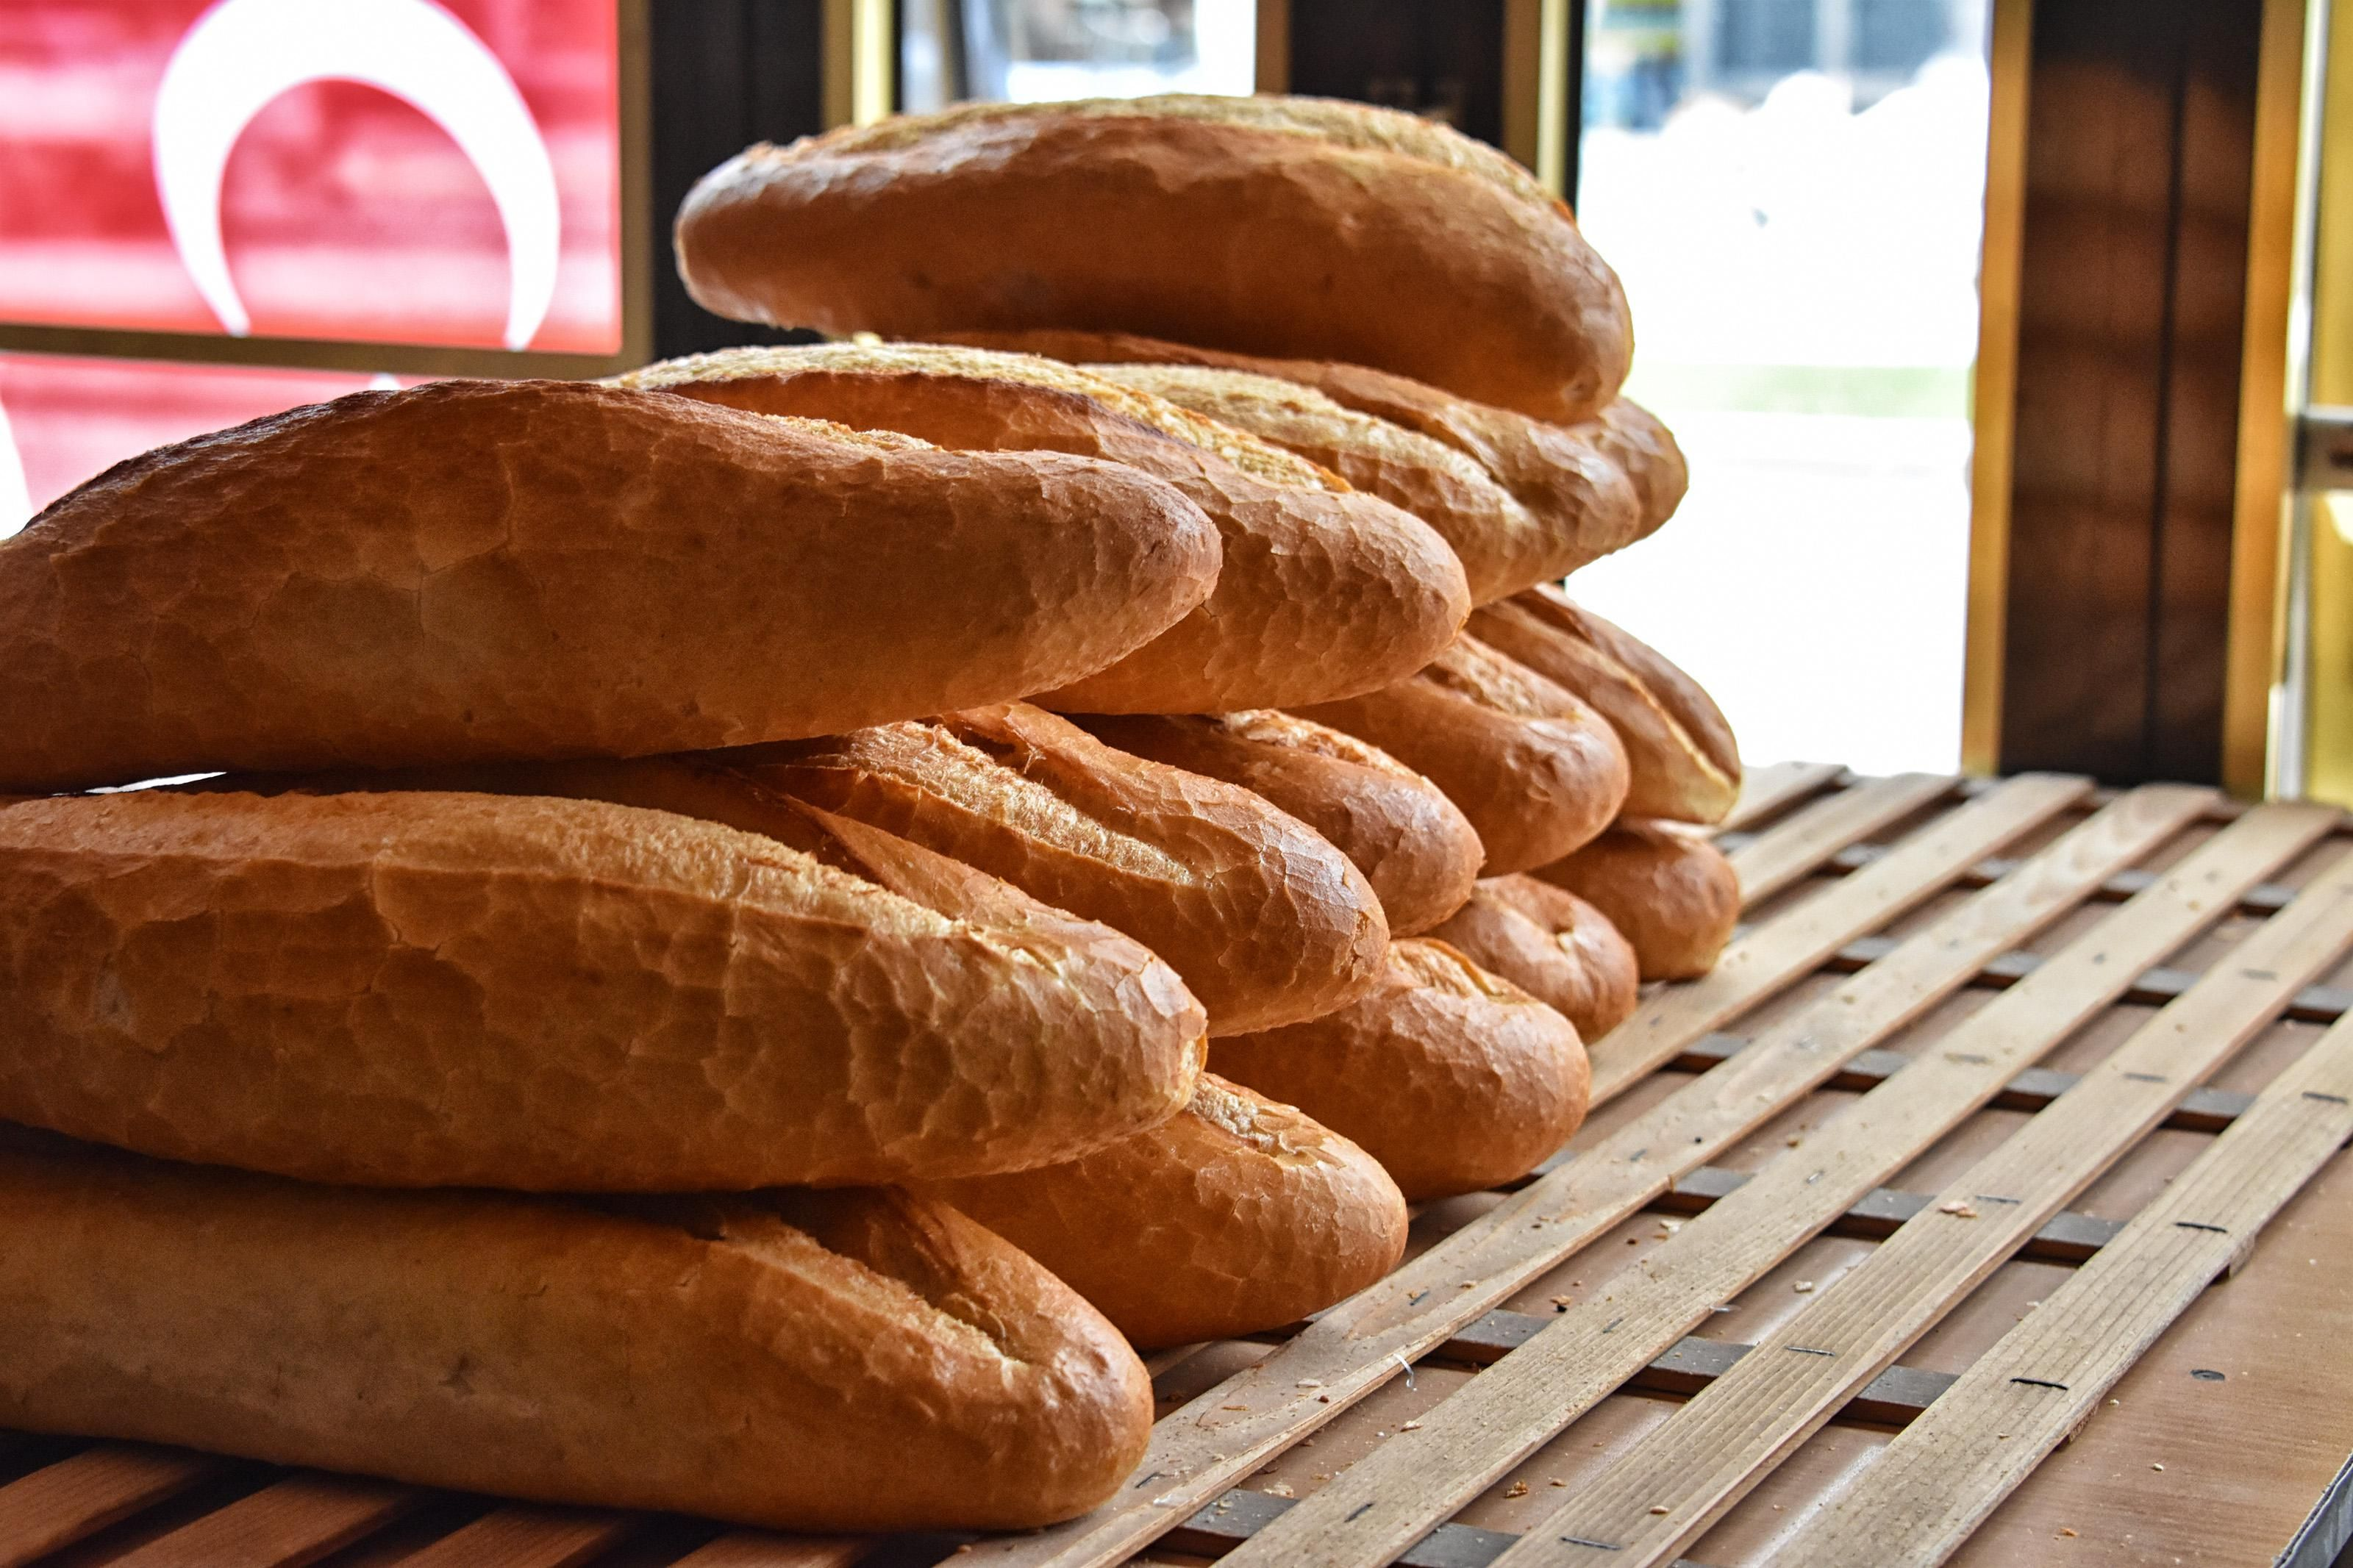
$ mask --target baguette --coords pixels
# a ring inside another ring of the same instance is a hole
[[[763,783],[842,816],[869,823],[988,871],[1048,903],[1125,932],[1166,960],[1207,1008],[1212,1036],[1295,1021],[1342,1006],[1376,983],[1388,932],[1380,906],[1363,873],[1311,828],[1244,789],[1120,752],[1051,713],[1018,704],[946,715],[937,721],[878,727],[826,742],[790,743],[721,756]]]
[[[1417,669],[1459,631],[1471,604],[1461,568],[1446,538],[1376,494],[1365,494],[1288,452],[1155,397],[1044,358],[950,347],[842,343],[728,351],[657,364],[619,378],[620,384],[667,391],[763,414],[822,416],[961,449],[1056,451],[1122,462],[1169,483],[1202,508],[1222,534],[1224,564],[1210,597],[1167,632],[1109,668],[1036,699],[1043,706],[1074,711],[1190,712],[1323,700],[1374,689]]]
[[[1484,873],[1491,876],[1529,869],[1565,856],[1599,833],[1616,815],[1630,785],[1627,754],[1616,733],[1592,709],[1554,683],[1464,636],[1419,674],[1377,693],[1302,710],[1302,716],[1339,729],[1387,752],[1438,785],[1468,818],[1485,848]]]
[[[1086,369],[1253,435],[1341,475],[1347,482],[1418,517],[1441,535],[1461,561],[1472,605],[1485,604],[1567,572],[1585,562],[1571,542],[1556,537],[1472,458],[1419,432],[1346,408],[1312,388],[1271,376],[1191,365],[1098,364]]]
[[[1271,376],[1311,388],[1346,408],[1429,437],[1472,457],[1563,541],[1570,561],[1563,574],[1651,533],[1676,510],[1688,481],[1683,459],[1672,437],[1654,417],[1621,397],[1593,416],[1566,426],[1456,395],[1434,385],[1360,364],[1310,359],[1282,359],[1236,353],[1124,333],[1046,330],[1018,331],[958,329],[936,333],[942,340],[1091,364],[1193,364]]]
[[[866,1184],[1010,1169],[1072,1158],[1168,1119],[1186,1103],[1200,1062],[1202,1011],[1172,973],[1134,942],[876,835],[842,831],[840,851],[871,869],[862,879],[765,837],[659,812],[594,802],[418,792],[321,796],[147,792],[35,802],[0,812],[0,1002],[12,1033],[0,1059],[0,1117],[160,1156],[239,1166],[315,1181],[388,1186],[482,1185],[537,1191],[665,1191]]]
[[[1220,558],[1216,533],[1197,506],[1134,469],[1053,454],[955,454],[585,384],[441,382],[401,392],[364,392],[159,449],[118,466],[57,501],[0,550],[0,710],[10,718],[0,789],[35,792],[213,770],[395,765],[557,755],[634,755],[810,735],[1054,688],[1109,665],[1175,625],[1209,595]]]
[[[1547,584],[1478,610],[1471,629],[1480,640],[1588,701],[1609,721],[1627,747],[1630,785],[1622,811],[1628,816],[1708,824],[1723,820],[1738,797],[1742,773],[1736,740],[1720,710],[1697,683],[1653,650]]]
[[[1637,537],[1647,537],[1674,515],[1688,490],[1689,475],[1686,459],[1672,433],[1655,415],[1634,402],[1620,397],[1601,409],[1592,423],[1599,444],[1631,482],[1637,495],[1641,525]]]
[[[1589,1045],[1632,1015],[1638,1004],[1639,967],[1632,946],[1597,908],[1564,889],[1525,874],[1482,879],[1468,901],[1430,934],[1458,950],[1477,965],[1532,994],[1568,1019]]]
[[[1701,835],[1672,824],[1626,818],[1572,856],[1536,869],[1536,877],[1577,895],[1599,908],[1632,944],[1643,981],[1694,979],[1712,970],[1732,935],[1742,903],[1738,878],[1729,860]]]
[[[1044,104],[971,104],[745,152],[703,177],[682,204],[675,229],[680,272],[691,297],[720,315],[845,335],[861,330],[915,339],[954,328],[1126,330],[1250,353],[1342,360],[1381,367],[1544,419],[1578,420],[1611,400],[1630,358],[1630,322],[1619,280],[1581,237],[1566,205],[1511,161],[1460,134],[1401,112],[1312,99],[1172,96]]]
[[[1577,1031],[1561,1015],[1521,989],[1484,972],[1443,942],[1421,937],[1394,942],[1378,988],[1349,1007],[1307,1023],[1219,1041],[1216,1050],[1219,1072],[1268,1096],[1291,1103],[1370,1152],[1414,1203],[1485,1189],[1524,1175],[1566,1143],[1583,1120],[1589,1094],[1589,1063]]]
[[[1144,1367],[1099,1313],[1016,1248],[945,1206],[871,1189],[617,1201],[339,1188],[159,1162],[18,1132],[1,1139],[0,1422],[13,1428],[155,1442],[554,1503],[674,1510],[786,1530],[997,1529],[1039,1526],[1082,1512],[1113,1493],[1145,1449],[1153,1408]]]
[[[1170,1121],[1069,1164],[921,1186],[1012,1242],[1081,1294],[1141,1350],[1237,1337],[1287,1326],[1374,1283],[1398,1264],[1408,1236],[1405,1198],[1371,1155],[1294,1110],[1205,1073],[1187,1110]]]
[[[1374,747],[1334,729],[1277,711],[1261,710],[1211,716],[1086,717],[1077,721],[1098,739],[1127,753],[1242,786],[1300,819],[1342,851],[1365,874],[1383,910],[1392,936],[1417,934],[1444,919],[1469,897],[1484,851],[1471,824],[1438,787]]]

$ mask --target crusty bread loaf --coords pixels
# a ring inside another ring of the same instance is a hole
[[[1241,786],[1303,821],[1338,848],[1364,873],[1381,904],[1392,936],[1412,935],[1441,921],[1469,897],[1484,852],[1469,822],[1438,787],[1377,749],[1344,732],[1281,711],[1258,710],[1208,716],[1091,716],[1075,721],[1100,740],[1133,755]]]
[[[1593,429],[1601,447],[1630,479],[1637,494],[1641,522],[1639,537],[1647,537],[1675,514],[1687,491],[1689,477],[1685,458],[1671,431],[1649,410],[1622,397],[1609,404],[1584,429]]]
[[[1212,367],[1175,364],[1098,364],[1087,369],[1250,433],[1337,473],[1352,485],[1394,504],[1432,526],[1461,557],[1472,604],[1485,604],[1573,569],[1587,560],[1572,542],[1549,530],[1472,457],[1419,432],[1345,407],[1314,389],[1275,377]]]
[[[869,823],[984,869],[1047,902],[1126,932],[1167,961],[1206,1006],[1213,1036],[1298,1020],[1342,1006],[1375,983],[1388,934],[1381,907],[1361,871],[1311,828],[1245,789],[1118,752],[1054,714],[1019,704],[948,714],[937,721],[877,727],[831,740],[755,749],[720,759],[749,768],[755,778],[837,814]]]
[[[1622,810],[1626,816],[1706,823],[1721,821],[1737,799],[1742,774],[1736,742],[1720,710],[1696,682],[1650,647],[1572,602],[1561,590],[1546,584],[1479,610],[1470,629],[1482,642],[1556,683],[1590,704],[1610,722],[1629,752],[1630,784]]]
[[[1521,871],[1561,858],[1601,831],[1617,814],[1629,783],[1626,752],[1613,731],[1593,710],[1556,685],[1464,636],[1418,675],[1376,693],[1303,710],[1303,715],[1350,733],[1387,752],[1438,785],[1469,819],[1485,848],[1487,875]]]
[[[1567,1018],[1588,1044],[1597,1041],[1634,1012],[1638,1004],[1639,966],[1631,945],[1596,907],[1565,889],[1524,874],[1482,879],[1466,903],[1429,934],[1454,948],[1481,967],[1536,996]]]
[[[662,389],[758,413],[822,416],[965,450],[1050,450],[1119,461],[1169,482],[1205,510],[1223,536],[1223,565],[1212,595],[1170,630],[1109,668],[1036,699],[1041,705],[1073,711],[1212,711],[1329,700],[1386,686],[1425,663],[1459,631],[1470,604],[1461,564],[1440,534],[1377,494],[1362,493],[1291,453],[1154,396],[1048,359],[955,347],[840,343],[731,351],[659,363],[618,379],[624,385]]]
[[[1631,331],[1619,280],[1583,241],[1566,206],[1504,156],[1424,119],[1366,106],[1303,99],[1172,96],[1044,104],[973,104],[834,132],[785,147],[755,146],[706,175],[683,203],[675,228],[680,269],[690,293],[709,310],[741,320],[916,339],[955,328],[1123,330],[1249,353],[1335,359],[1381,367],[1547,420],[1582,419],[1610,400],[1627,371]]]
[[[1740,910],[1739,879],[1729,860],[1699,833],[1675,824],[1624,818],[1574,855],[1537,868],[1535,875],[1598,906],[1632,944],[1643,981],[1695,978],[1711,971],[1731,936]]]
[[[1518,987],[1484,972],[1442,942],[1421,937],[1394,942],[1379,986],[1345,1009],[1301,1024],[1217,1042],[1219,1073],[1300,1109],[1361,1146],[1386,1168],[1409,1200],[1419,1201],[1484,1189],[1524,1174],[1563,1145],[1583,1121],[1589,1092],[1589,1064],[1577,1031],[1561,1015]]]
[[[0,1006],[11,1022],[0,1065],[0,1117],[143,1152],[331,1182],[581,1191],[744,1189],[776,1184],[849,1184],[1013,1169],[1073,1157],[1166,1120],[1185,1104],[1200,1060],[1202,1012],[1170,970],[1129,939],[1030,901],[921,850],[847,831],[840,849],[866,872],[853,876],[769,838],[659,812],[593,802],[430,793],[265,796],[152,791],[29,803],[0,813]]]
[[[1027,1172],[920,1186],[1008,1239],[1076,1290],[1141,1349],[1242,1336],[1289,1325],[1380,1279],[1401,1258],[1407,1233],[1406,1199],[1368,1153],[1297,1110],[1205,1073],[1187,1110],[1168,1122],[1072,1163]]]
[[[0,1423],[14,1428],[150,1441],[557,1503],[675,1510],[784,1529],[1010,1528],[1039,1525],[1081,1512],[1112,1494],[1144,1452],[1153,1412],[1145,1370],[1103,1318],[1029,1258],[946,1206],[873,1189],[608,1201],[332,1187],[151,1160],[27,1133],[0,1136]]]
[[[1430,437],[1474,458],[1572,552],[1564,574],[1649,534],[1672,515],[1682,498],[1687,479],[1682,454],[1662,425],[1631,403],[1619,398],[1596,416],[1566,426],[1456,395],[1433,385],[1368,366],[1324,360],[1273,358],[1232,353],[1126,333],[1060,330],[1000,331],[961,329],[935,334],[947,341],[1047,356],[1077,363],[1192,363],[1271,376],[1314,389],[1343,406]]]
[[[1192,502],[1135,469],[1053,454],[957,454],[833,434],[691,402],[575,383],[440,383],[399,392],[364,392],[159,449],[117,467],[61,499],[0,550],[0,710],[8,716],[0,788],[43,790],[217,769],[396,765],[504,757],[645,754],[819,733],[1058,687],[1104,667],[1172,626],[1210,593],[1220,554],[1215,531]]]

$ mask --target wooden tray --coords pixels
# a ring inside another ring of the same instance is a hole
[[[1123,1497],[1088,1519],[1035,1535],[978,1540],[795,1541],[670,1518],[544,1510],[164,1450],[0,1434],[0,1563],[279,1568],[298,1564],[832,1568],[944,1561],[1009,1568],[1224,1560],[1240,1564],[1750,1564],[2332,1563],[2353,1521],[2353,1169],[2337,1152],[2353,1131],[2353,843],[2337,812],[2306,805],[2239,809],[2185,785],[2105,795],[2079,780],[2037,775],[1990,784],[1793,765],[1757,770],[1723,839],[1743,875],[1747,923],[1714,976],[1657,992],[1595,1051],[1597,1110],[1570,1149],[1531,1182],[1420,1211],[1407,1264],[1380,1286],[1286,1333],[1155,1356],[1162,1414],[1150,1456]]]

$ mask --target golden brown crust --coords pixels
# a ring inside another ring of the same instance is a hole
[[[372,1185],[484,1185],[542,1191],[690,1190],[860,1184],[1025,1167],[1074,1156],[1166,1120],[1185,1103],[1199,1063],[1202,1013],[1171,971],[1132,942],[873,836],[843,835],[853,876],[769,838],[664,813],[596,802],[435,793],[259,795],[152,792],[29,803],[0,814],[0,1004],[13,1022],[0,1066],[0,1117],[158,1155]]]
[[[1464,636],[1422,672],[1377,693],[1303,710],[1303,716],[1348,732],[1387,752],[1438,785],[1468,818],[1484,846],[1487,876],[1523,870],[1559,858],[1600,832],[1616,815],[1629,785],[1626,752],[1615,732],[1593,710],[1555,684]]]
[[[1597,908],[1564,889],[1524,874],[1482,879],[1465,905],[1429,934],[1458,950],[1481,967],[1534,994],[1567,1018],[1589,1045],[1632,1015],[1638,1004],[1639,969],[1633,948]]]
[[[1345,1009],[1303,1024],[1217,1042],[1219,1072],[1276,1099],[1288,1100],[1360,1145],[1384,1166],[1411,1202],[1482,1190],[1525,1173],[1564,1144],[1583,1121],[1589,1092],[1589,1064],[1577,1033],[1565,1017],[1520,988],[1484,972],[1445,943],[1421,937],[1394,942],[1379,987]]]
[[[1126,330],[1247,353],[1333,359],[1384,367],[1545,419],[1582,419],[1609,401],[1626,373],[1631,337],[1622,290],[1559,203],[1463,137],[1392,111],[1330,103],[1177,97],[1069,104],[976,106],[832,132],[781,149],[756,145],[704,177],[683,204],[675,230],[681,274],[698,302],[736,319],[920,339],[952,328]]]
[[[673,392],[759,413],[814,415],[912,435],[950,448],[996,451],[1047,449],[1122,462],[1170,483],[1207,512],[1221,532],[1223,565],[1211,596],[1159,638],[1100,672],[1037,699],[1044,706],[1073,711],[1208,711],[1325,700],[1375,689],[1419,668],[1459,630],[1471,604],[1460,565],[1444,539],[1413,516],[1286,451],[1164,400],[1049,359],[945,346],[842,343],[729,351],[658,364],[620,378],[623,384]]]
[[[1599,909],[1633,945],[1643,981],[1693,979],[1710,972],[1730,938],[1741,909],[1738,878],[1728,859],[1699,833],[1675,824],[1625,818],[1575,854],[1535,871],[1537,877],[1577,894]]]
[[[1088,368],[1261,437],[1337,473],[1350,484],[1396,505],[1430,524],[1461,557],[1473,605],[1483,604],[1572,570],[1590,558],[1545,526],[1470,456],[1419,432],[1345,407],[1318,391],[1277,377],[1211,367],[1173,364],[1098,364]]]
[[[1610,403],[1581,428],[1591,431],[1599,446],[1629,478],[1637,492],[1642,521],[1639,537],[1653,532],[1676,512],[1688,489],[1687,460],[1671,431],[1650,410],[1621,397]]]
[[[1742,774],[1736,742],[1721,711],[1696,682],[1645,645],[1572,602],[1558,589],[1546,584],[1477,611],[1470,629],[1482,641],[1565,688],[1597,709],[1614,727],[1629,753],[1631,785],[1621,811],[1628,816],[1710,824],[1723,819],[1737,799]]]
[[[950,1208],[886,1192],[786,1193],[621,1202],[333,1188],[143,1159],[36,1136],[0,1139],[0,1208],[8,1215],[8,1246],[0,1248],[0,1317],[9,1327],[0,1366],[0,1420],[16,1428],[151,1441],[552,1502],[681,1511],[789,1530],[1027,1527],[1078,1514],[1112,1493],[1145,1451],[1152,1409],[1145,1373],[1109,1324],[1045,1269]]]
[[[732,410],[578,383],[441,383],[400,392],[357,394],[150,452],[70,492],[0,549],[0,704],[11,729],[0,787],[46,789],[219,769],[398,765],[512,757],[644,754],[806,735],[1057,687],[1108,665],[1177,622],[1209,594],[1219,561],[1215,531],[1181,494],[1132,469],[1055,454],[963,454],[843,441]]]
[[[1141,1349],[1236,1337],[1289,1325],[1379,1280],[1401,1258],[1407,1235],[1406,1199],[1370,1154],[1293,1109],[1205,1073],[1187,1110],[1170,1121],[1069,1164],[921,1187],[1011,1241],[1084,1298]]]
[[[1458,396],[1431,384],[1356,363],[1253,356],[1124,333],[1046,330],[1005,332],[957,328],[934,334],[945,340],[1086,363],[1176,363],[1209,366],[1275,377],[1313,389],[1347,409],[1381,419],[1443,443],[1474,458],[1557,539],[1564,574],[1649,534],[1671,514],[1683,493],[1684,475],[1681,452],[1658,421],[1621,398],[1604,416],[1565,426]]]
[[[1469,896],[1484,852],[1470,823],[1438,787],[1376,748],[1341,731],[1273,710],[1254,710],[1212,716],[1097,716],[1078,721],[1096,738],[1128,753],[1240,785],[1303,821],[1342,851],[1366,875],[1383,909],[1392,936],[1413,935],[1442,920]]]
[[[1043,901],[1126,932],[1167,961],[1208,1009],[1213,1035],[1293,1021],[1342,1006],[1375,983],[1388,934],[1381,907],[1361,871],[1306,826],[1243,788],[1120,752],[1055,715],[1018,704],[950,714],[933,723],[881,726],[828,741],[758,749],[723,758],[763,782],[837,814],[871,824],[1002,878]]]

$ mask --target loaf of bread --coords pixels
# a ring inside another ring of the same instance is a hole
[[[1566,1016],[1588,1044],[1599,1039],[1636,1010],[1640,967],[1631,945],[1596,907],[1560,888],[1529,876],[1517,874],[1482,879],[1463,907],[1430,932],[1483,969],[1524,989]]]
[[[0,1008],[9,1019],[9,1048],[0,1054],[0,1117],[156,1155],[372,1186],[480,1185],[538,1191],[669,1191],[863,1184],[1016,1169],[1072,1158],[1168,1119],[1186,1103],[1201,1058],[1202,1011],[1174,973],[1136,943],[881,836],[844,830],[839,853],[866,870],[854,875],[767,837],[665,813],[598,802],[422,792],[324,795],[144,792],[31,802],[0,812]]]
[[[0,710],[8,716],[0,786],[30,792],[227,768],[384,766],[510,757],[642,754],[818,734],[1062,686],[1113,662],[1177,623],[1211,592],[1221,552],[1208,520],[1171,487],[1126,467],[1046,453],[962,455],[581,383],[438,383],[400,392],[364,392],[162,448],[118,466],[61,499],[0,550]]]
[[[1392,936],[1413,935],[1442,921],[1469,897],[1484,853],[1472,825],[1437,786],[1377,749],[1339,731],[1279,711],[1261,709],[1210,716],[1096,716],[1076,721],[1097,738],[1130,754],[1240,785],[1300,819],[1342,851],[1365,875],[1381,903]]]
[[[839,343],[730,351],[656,364],[618,379],[623,385],[661,389],[757,413],[822,416],[961,449],[1057,451],[1118,461],[1168,482],[1202,508],[1222,534],[1224,563],[1211,596],[1164,635],[1102,671],[1037,698],[1041,705],[1072,711],[1192,712],[1324,700],[1378,689],[1424,664],[1459,631],[1470,604],[1461,565],[1440,533],[1376,493],[1359,493],[1313,463],[1157,397],[1039,356],[930,345]]]
[[[1737,799],[1742,774],[1736,742],[1721,710],[1690,677],[1641,642],[1575,604],[1559,589],[1546,584],[1478,610],[1471,629],[1482,642],[1583,699],[1608,720],[1625,745],[1630,760],[1630,789],[1622,810],[1626,816],[1708,824],[1722,820]]]
[[[1490,876],[1525,870],[1557,859],[1591,839],[1616,816],[1630,784],[1626,751],[1614,731],[1592,709],[1554,683],[1464,636],[1416,676],[1376,693],[1303,710],[1303,715],[1366,741],[1436,784],[1469,819],[1485,848],[1484,872]]]
[[[1584,429],[1592,429],[1601,447],[1630,480],[1636,491],[1641,521],[1639,538],[1654,531],[1675,513],[1687,491],[1689,477],[1686,460],[1671,431],[1650,410],[1621,397],[1604,407]]]
[[[1624,818],[1572,856],[1537,868],[1536,876],[1598,906],[1632,945],[1643,981],[1691,979],[1710,972],[1731,937],[1741,908],[1738,878],[1730,862],[1700,833],[1675,824]]]
[[[1567,207],[1511,160],[1454,132],[1402,112],[1320,100],[1169,96],[1042,104],[971,104],[745,152],[706,175],[685,199],[675,226],[680,273],[696,300],[722,316],[829,331],[922,339],[949,329],[1071,328],[1127,331],[1253,353],[1334,359],[1381,367],[1547,420],[1585,418],[1613,397],[1630,359],[1630,324],[1619,280],[1584,242]]]
[[[1376,983],[1388,933],[1382,910],[1362,871],[1305,825],[1244,789],[1116,751],[1057,716],[1019,703],[726,755],[762,782],[842,816],[874,825],[997,876],[1046,902],[1125,932],[1166,960],[1207,1008],[1212,1036],[1295,1021],[1342,1006]]]
[[[1442,442],[1377,417],[1348,409],[1312,388],[1271,376],[1209,367],[1176,364],[1106,364],[1087,369],[1253,435],[1329,469],[1350,483],[1421,519],[1444,538],[1461,558],[1473,605],[1498,599],[1585,563],[1576,543],[1549,531],[1476,460]]]
[[[1091,364],[1193,364],[1271,376],[1314,389],[1346,408],[1427,436],[1472,458],[1576,552],[1564,574],[1647,535],[1672,515],[1688,479],[1682,455],[1663,425],[1622,397],[1592,417],[1565,426],[1458,395],[1425,383],[1357,363],[1243,354],[1126,333],[1061,330],[996,331],[964,329],[937,333],[944,340]]]
[[[1577,1031],[1561,1015],[1525,991],[1480,969],[1443,942],[1419,937],[1395,942],[1378,987],[1345,1009],[1305,1023],[1219,1041],[1215,1048],[1219,1074],[1298,1108],[1360,1146],[1382,1164],[1411,1202],[1482,1190],[1524,1174],[1560,1148],[1581,1124],[1588,1101],[1589,1063]]]
[[[555,1503],[676,1510],[787,1530],[1029,1528],[1078,1514],[1112,1494],[1145,1451],[1153,1411],[1148,1382],[1133,1352],[1085,1301],[1013,1247],[945,1205],[876,1190],[600,1200],[341,1188],[155,1161],[28,1133],[0,1134],[0,1426],[172,1445]]]
[[[1234,1337],[1285,1327],[1374,1283],[1397,1265],[1405,1246],[1408,1215],[1398,1187],[1367,1152],[1293,1109],[1205,1073],[1187,1110],[1168,1122],[1072,1163],[1031,1171],[921,1186],[1015,1244],[1085,1298],[1137,1346],[1146,1349]]]

